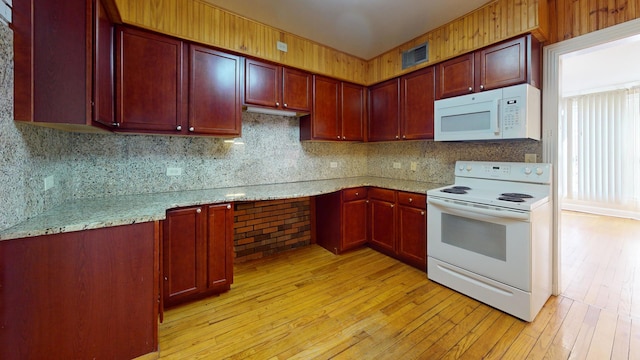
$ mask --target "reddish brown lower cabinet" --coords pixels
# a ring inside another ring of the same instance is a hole
[[[371,225],[370,230],[369,247],[400,260],[421,270],[426,271],[426,246],[427,242],[426,231],[426,195],[378,188],[369,188],[370,221]]]
[[[0,241],[0,358],[5,360],[18,359],[129,359],[157,351],[159,225],[154,222],[137,224],[11,240]]]
[[[164,224],[163,235],[163,270],[162,274],[163,284],[163,303],[166,308],[199,298],[229,290],[233,280],[233,207],[229,204],[211,205],[169,210]]]
[[[367,241],[367,188],[360,187],[358,188],[346,189],[338,192],[322,195],[316,197],[316,240],[317,244],[336,254],[364,245]]]

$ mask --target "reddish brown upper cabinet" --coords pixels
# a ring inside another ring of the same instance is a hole
[[[184,43],[177,39],[154,33],[126,27],[117,27],[116,65],[116,82],[117,86],[116,117],[118,130],[149,132],[161,132],[174,133],[181,130],[186,113],[183,107],[183,97],[186,93],[186,82],[184,78],[186,72]]]
[[[434,135],[434,112],[435,90],[435,72],[434,67],[428,67],[423,69],[415,71],[400,78],[401,86],[401,93],[400,97],[401,101],[401,138],[404,140],[433,139]]]
[[[306,72],[252,59],[245,59],[245,82],[244,103],[248,105],[254,105],[271,108],[279,110],[289,110],[303,113],[307,113],[311,111],[312,75]]]
[[[114,121],[113,40],[113,26],[105,8],[100,1],[93,0],[64,2],[49,0],[37,1],[25,0],[15,2],[13,9],[14,48],[15,56],[14,99],[15,119],[39,125],[74,131],[97,131],[111,127]]]
[[[233,281],[233,211],[231,203],[218,205],[200,206],[167,211],[167,216],[164,222],[163,241],[163,267],[162,276],[163,302],[165,307],[169,307],[199,298],[228,290]]]
[[[185,135],[205,135],[225,137],[236,137],[241,135],[241,58],[206,47],[187,43],[178,39],[151,32],[119,26],[117,34],[118,45],[116,54],[117,62],[117,131]]]
[[[368,141],[388,141],[400,139],[400,129],[399,125],[400,113],[400,78],[395,78],[369,87],[369,111],[368,134]]]
[[[359,85],[343,82],[330,78],[313,75],[313,110],[311,114],[300,119],[300,140],[349,141],[364,141],[365,111],[365,88]]]
[[[434,131],[435,74],[433,67],[428,67],[370,87],[369,112],[369,132],[368,141],[418,140],[423,139],[433,139]]]
[[[400,260],[423,271],[426,271],[427,246],[426,229],[426,195],[378,188],[370,188],[368,193],[369,199],[369,218],[370,224],[369,247]]]
[[[187,132],[197,134],[237,137],[241,135],[241,83],[240,79],[241,61],[240,57],[228,54],[205,47],[190,44],[189,91],[189,111]]]
[[[436,97],[439,99],[503,87],[524,83],[529,83],[536,87],[540,87],[540,44],[532,35],[527,34],[448,60],[437,65]]]
[[[362,246],[367,243],[368,217],[368,209],[367,188],[363,187],[358,187],[327,194],[316,196],[316,209],[320,209],[316,214],[316,240],[317,244],[336,254]]]

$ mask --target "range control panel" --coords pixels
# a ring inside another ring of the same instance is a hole
[[[493,179],[509,181],[515,181],[539,183],[543,183],[547,184],[551,183],[551,164],[547,163],[502,162],[457,161],[455,167],[455,176],[478,178],[485,179]]]

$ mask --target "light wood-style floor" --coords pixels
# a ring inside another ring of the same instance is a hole
[[[367,248],[337,256],[315,245],[236,266],[235,283],[229,293],[167,311],[159,330],[160,358],[165,359],[437,359],[445,358],[464,359],[640,359],[640,320],[634,311],[633,295],[625,306],[602,306],[589,300],[602,297],[588,278],[602,278],[601,284],[617,284],[616,271],[601,270],[597,257],[610,264],[616,263],[613,245],[597,248],[601,256],[589,255],[585,246],[568,242],[565,254],[573,254],[574,261],[564,265],[573,274],[566,296],[551,297],[533,323],[526,323],[428,280],[426,274]],[[637,245],[623,245],[624,268],[637,268],[630,253]],[[580,262],[593,264],[594,275],[583,275]],[[566,227],[582,227],[579,222],[572,225],[571,219],[563,219]],[[609,226],[592,226],[587,235]],[[615,296],[605,303],[614,303]]]

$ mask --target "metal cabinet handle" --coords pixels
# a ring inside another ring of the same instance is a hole
[[[285,102],[283,105],[286,109],[288,106]]]
[[[406,135],[403,135],[402,138],[405,139],[406,139]]]
[[[399,139],[399,136],[397,135],[396,134],[395,139]]]
[[[346,140],[346,137],[344,136],[343,135],[342,140]]]
[[[423,211],[421,211],[421,215],[424,216],[425,214],[425,212]]]
[[[189,131],[192,132],[195,130],[194,127],[189,127]]]
[[[390,207],[393,208],[394,208],[394,204],[391,204]]]
[[[168,277],[166,275],[164,278],[165,281],[168,281]]]
[[[114,122],[113,121],[112,126],[116,127],[120,127],[120,123],[116,122]]]
[[[276,102],[275,105],[278,106],[280,105],[279,102]]]
[[[198,214],[202,212],[201,208],[197,208],[199,209],[196,209],[196,213],[198,213]]]
[[[359,193],[357,192],[356,191],[355,196],[359,196]]]
[[[468,89],[469,92],[472,92],[473,90],[472,86],[471,88],[470,86]]]
[[[338,140],[342,138],[341,137],[339,134],[337,137]]]
[[[231,205],[229,204],[227,204],[226,208],[229,209],[231,209]]]
[[[484,90],[484,85],[480,85],[480,89],[483,90]]]
[[[182,126],[180,125],[179,124],[176,128],[177,131],[181,131],[182,130]]]
[[[412,198],[409,198],[409,199],[410,204],[413,200]]]

